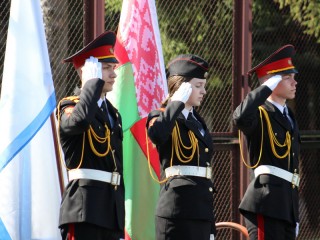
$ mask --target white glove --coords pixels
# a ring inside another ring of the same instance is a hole
[[[192,92],[192,85],[188,82],[183,82],[173,95],[171,98],[171,101],[180,101],[184,103],[186,103],[190,96]]]
[[[296,222],[296,238],[298,236],[299,232],[299,222]]]
[[[82,86],[89,80],[96,78],[102,78],[102,66],[100,62],[98,62],[98,59],[91,56],[90,58],[86,59],[84,66],[81,68],[82,72]]]
[[[214,235],[212,234],[210,234],[210,240],[214,240]]]
[[[277,75],[273,76],[263,83],[262,85],[265,85],[269,87],[272,91],[277,87],[278,83],[282,80],[282,76],[280,75]]]

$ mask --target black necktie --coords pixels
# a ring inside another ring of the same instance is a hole
[[[195,118],[191,112],[188,114],[188,116],[187,120],[191,121],[200,131],[203,130],[203,127],[201,123]]]
[[[101,110],[103,111],[107,118],[107,122],[110,127],[112,128],[112,127],[109,114],[107,108],[106,102],[104,100],[101,105]]]
[[[107,110],[105,102],[103,101],[100,108],[101,108],[101,110],[105,113],[107,113]]]
[[[290,125],[291,129],[293,129],[293,122],[290,116],[289,116],[287,107],[285,107],[284,106],[283,115],[286,120]]]

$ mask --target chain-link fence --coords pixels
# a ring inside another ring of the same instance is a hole
[[[215,204],[217,221],[225,221],[242,222],[238,210],[238,206],[247,182],[242,176],[247,176],[247,170],[243,168],[239,155],[239,147],[237,143],[237,134],[231,122],[232,113],[239,101],[233,97],[250,90],[237,87],[233,83],[243,81],[243,73],[236,72],[241,70],[234,58],[238,50],[242,54],[251,50],[244,47],[239,47],[237,40],[237,21],[244,21],[235,15],[236,7],[252,3],[252,16],[242,25],[250,25],[251,31],[245,32],[252,40],[252,66],[256,65],[275,50],[281,46],[289,43],[295,45],[297,53],[293,60],[299,72],[296,77],[298,84],[296,98],[288,104],[294,109],[301,132],[302,143],[301,160],[301,172],[302,180],[300,189],[301,199],[300,211],[301,215],[301,231],[299,239],[320,239],[320,216],[317,204],[320,200],[318,190],[320,186],[320,165],[317,160],[320,156],[320,88],[320,62],[319,55],[320,45],[315,37],[305,33],[305,28],[291,17],[289,7],[280,9],[278,4],[271,0],[259,0],[245,1],[219,0],[214,1],[202,0],[175,0],[171,1],[163,0],[157,0],[156,3],[165,63],[175,56],[182,53],[193,53],[201,56],[207,60],[211,67],[209,72],[210,76],[207,87],[207,95],[199,111],[204,117],[213,136],[216,151],[213,157],[214,179],[217,191],[215,195]],[[84,19],[85,10],[84,5],[86,0],[41,0],[43,12],[54,83],[58,102],[62,97],[72,94],[74,87],[80,83],[78,77],[71,64],[63,64],[62,60],[82,48],[84,44],[84,31],[86,27]],[[2,81],[3,66],[10,7],[10,0],[0,2],[0,81]],[[122,1],[118,0],[105,0],[105,29],[117,31]],[[232,230],[225,229],[218,232],[218,239],[240,239],[240,234]],[[257,87],[257,80],[253,77],[249,82],[249,87],[253,88]],[[94,13],[91,17],[95,19]]]
[[[4,61],[6,44],[7,34],[8,24],[10,9],[10,1],[0,1],[0,94],[1,92],[2,81],[3,71],[3,65]],[[1,98],[1,94],[0,96]]]

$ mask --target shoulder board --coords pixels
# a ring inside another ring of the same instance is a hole
[[[149,113],[148,118],[149,119],[156,117],[158,117],[160,114],[160,112],[164,112],[159,109],[156,110],[154,110]]]
[[[60,113],[61,115],[62,111],[66,111],[67,114],[69,114],[73,111],[74,105],[76,105],[77,101],[78,103],[80,99],[79,96],[69,96],[60,100],[57,106],[56,111],[56,115],[59,120],[60,118]]]
[[[62,99],[61,99],[58,105],[61,105],[59,106],[64,107],[66,105],[74,105],[79,102],[80,99],[79,96],[68,96],[70,97],[66,97]]]
[[[73,105],[73,106],[80,100],[79,96],[68,96],[70,97],[66,97],[60,100],[57,106],[57,110],[61,111],[61,110],[67,106]]]
[[[160,112],[164,112],[165,110],[165,108],[161,108],[154,110],[150,112],[148,116],[147,123],[148,128],[152,126],[156,119],[159,117],[160,113]]]
[[[60,100],[63,101],[68,101],[68,100],[76,103],[79,102],[80,98],[79,96],[70,96],[66,97]]]

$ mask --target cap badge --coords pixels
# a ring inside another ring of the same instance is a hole
[[[109,50],[112,55],[114,53],[114,49],[112,48],[109,49]]]

